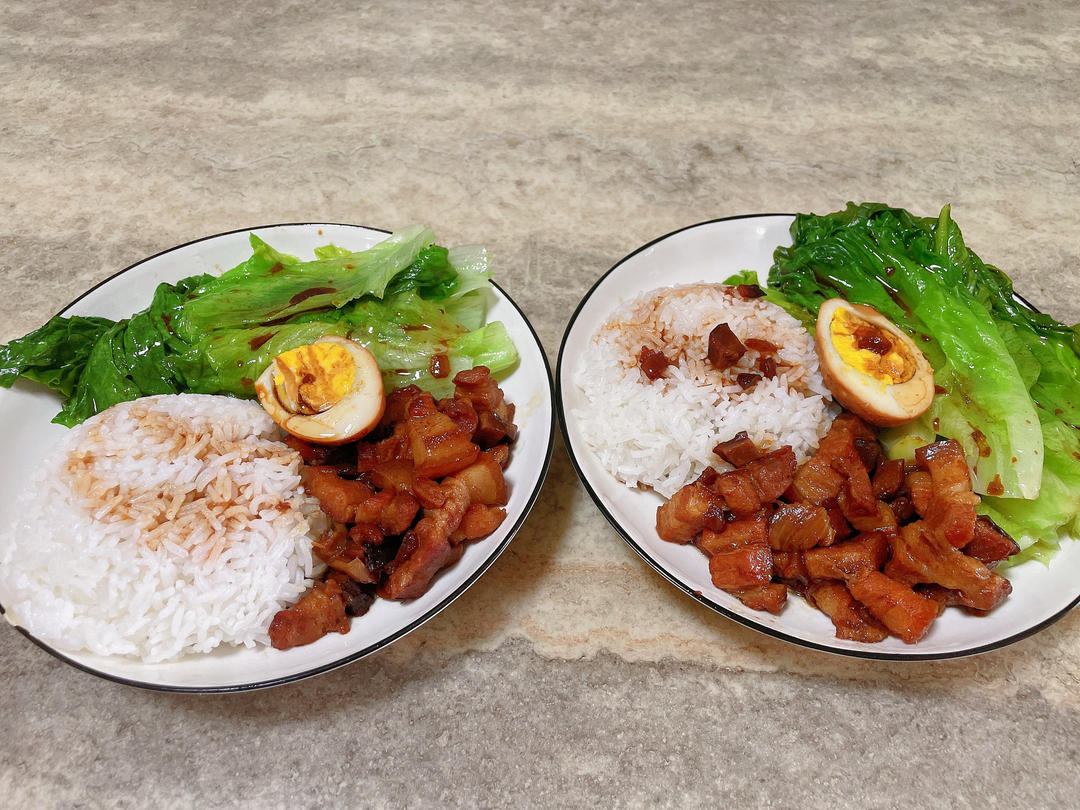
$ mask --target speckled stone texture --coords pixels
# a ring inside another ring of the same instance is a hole
[[[1021,294],[1062,321],[1080,321],[1080,9],[1072,2],[988,3],[570,2],[554,3],[268,3],[42,4],[10,1],[0,12],[0,341],[33,329],[86,288],[149,254],[202,235],[273,222],[340,221],[390,228],[427,221],[447,243],[482,242],[492,250],[498,282],[524,307],[553,360],[566,322],[582,293],[615,261],[645,241],[696,221],[745,212],[830,211],[850,200],[877,199],[930,215],[948,201],[971,246],[1012,275]],[[908,665],[858,661],[803,650],[745,629],[683,597],[635,556],[591,504],[560,445],[536,509],[510,548],[475,587],[427,625],[373,657],[313,680],[260,693],[203,698],[137,691],[78,673],[0,626],[1,805],[12,807],[374,806],[1071,807],[1080,793],[1080,614],[1073,613],[1035,637],[975,659]]]

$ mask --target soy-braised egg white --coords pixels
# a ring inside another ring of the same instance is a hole
[[[323,444],[339,444],[355,440],[365,435],[379,423],[386,405],[381,373],[374,357],[366,348],[350,340],[335,336],[326,336],[313,343],[295,348],[278,355],[256,381],[255,388],[260,403],[275,422],[291,434],[305,440]]]
[[[824,381],[836,400],[847,409],[874,425],[885,427],[906,423],[918,417],[930,407],[935,393],[933,370],[921,351],[910,337],[874,308],[850,303],[840,298],[832,298],[820,307],[816,325],[815,342]]]

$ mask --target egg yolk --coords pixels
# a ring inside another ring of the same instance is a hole
[[[884,386],[901,384],[911,379],[916,371],[916,364],[910,352],[903,342],[883,328],[861,318],[848,310],[840,308],[836,312],[830,324],[830,335],[832,344],[843,362],[857,371],[878,381]]]
[[[324,412],[340,402],[352,389],[355,383],[355,367],[352,357],[344,347],[330,343],[315,343],[284,352],[275,359],[274,386],[281,403],[293,413],[311,415]]]

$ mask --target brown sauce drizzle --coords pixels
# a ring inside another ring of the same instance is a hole
[[[328,294],[338,291],[332,287],[312,287],[298,293],[291,298],[289,304],[294,305],[298,304],[309,298],[319,295]]]
[[[273,338],[274,333],[268,333],[255,337],[249,341],[249,346],[252,352],[256,351],[272,338]]]
[[[432,377],[439,379],[444,378],[449,375],[450,367],[450,363],[448,355],[444,353],[436,353],[431,356],[429,364],[429,371]]]
[[[992,451],[984,433],[978,429],[973,430],[971,435],[979,450],[979,457],[986,458],[991,455]]]

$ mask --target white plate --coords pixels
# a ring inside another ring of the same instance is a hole
[[[501,383],[509,401],[516,405],[516,421],[520,430],[506,473],[510,494],[506,520],[492,536],[468,546],[462,559],[436,577],[426,595],[404,603],[378,599],[366,615],[354,620],[349,634],[331,634],[310,645],[284,651],[227,647],[205,655],[191,655],[174,662],[150,665],[126,658],[57,651],[19,628],[30,639],[66,662],[104,678],[143,687],[175,691],[226,692],[273,686],[331,670],[369,654],[398,639],[438,613],[462,593],[493,563],[521,526],[540,491],[550,460],[554,435],[551,375],[543,348],[525,315],[501,289],[496,288],[488,319],[503,321],[519,352],[520,365]],[[62,312],[67,315],[97,315],[119,320],[149,306],[156,285],[200,273],[218,274],[251,256],[248,234],[254,232],[280,251],[310,258],[315,247],[331,242],[354,251],[369,247],[388,236],[384,231],[342,224],[287,224],[245,229],[203,238],[158,254],[125,269],[80,297]],[[11,390],[0,389],[0,424],[5,425],[5,464],[0,465],[0,515],[10,515],[25,474],[67,430],[49,422],[59,408],[59,400],[45,388],[19,380]]]
[[[776,246],[790,244],[791,215],[764,214],[729,218],[702,223],[668,234],[636,250],[611,268],[582,299],[564,334],[556,367],[557,407],[568,452],[586,489],[614,528],[657,571],[692,598],[745,625],[781,639],[815,649],[861,657],[888,659],[935,659],[969,655],[994,649],[1028,636],[1060,618],[1080,601],[1080,543],[1067,540],[1049,568],[1033,560],[1003,572],[1013,583],[1013,593],[988,616],[977,617],[949,608],[916,645],[907,645],[894,637],[878,644],[863,644],[836,638],[830,619],[793,596],[779,616],[746,608],[736,598],[712,586],[706,557],[695,547],[663,542],[655,532],[655,510],[663,501],[656,493],[628,488],[610,476],[584,442],[575,414],[586,402],[573,380],[576,364],[596,332],[622,302],[659,287],[703,281],[719,282],[744,269],[755,270],[764,283]]]

